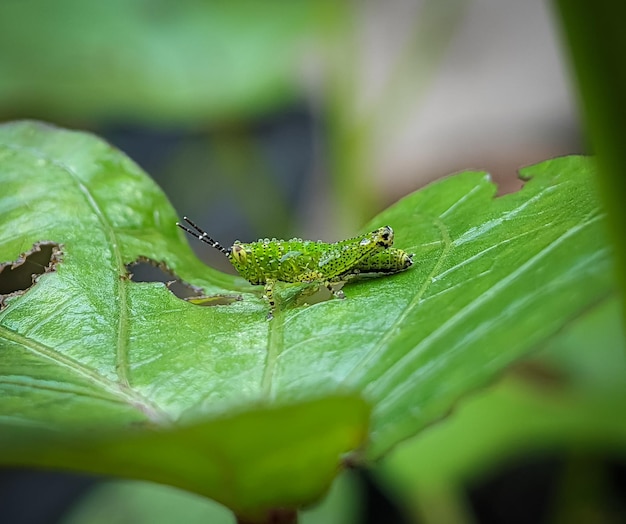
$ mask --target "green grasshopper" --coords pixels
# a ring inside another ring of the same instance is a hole
[[[191,229],[180,223],[176,225],[198,239],[217,249],[227,257],[240,275],[254,285],[264,285],[265,295],[270,307],[268,319],[272,319],[275,309],[274,288],[277,281],[292,283],[322,283],[336,298],[345,298],[343,291],[334,289],[333,284],[350,281],[364,274],[392,274],[408,269],[412,264],[413,255],[392,247],[394,236],[391,226],[384,226],[369,233],[334,243],[304,240],[297,238],[288,240],[264,239],[249,243],[236,242],[227,250],[187,217],[182,217]]]

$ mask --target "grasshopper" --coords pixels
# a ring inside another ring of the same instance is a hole
[[[412,259],[414,255],[393,247],[394,234],[391,226],[384,226],[368,233],[334,243],[325,243],[321,241],[312,241],[295,238],[289,240],[263,239],[249,243],[235,242],[230,248],[226,249],[187,217],[182,217],[191,228],[180,223],[176,225],[191,235],[217,249],[226,256],[240,275],[254,285],[264,285],[265,295],[270,307],[268,319],[272,318],[275,311],[274,288],[277,281],[292,283],[322,283],[336,298],[345,298],[343,291],[334,289],[333,284],[350,281],[364,274],[390,275],[408,269],[413,263]]]

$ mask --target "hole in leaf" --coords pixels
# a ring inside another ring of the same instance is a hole
[[[23,294],[35,284],[38,277],[43,274],[55,271],[57,264],[61,262],[62,253],[60,244],[48,241],[34,243],[30,250],[22,254],[14,261],[0,263],[0,310],[7,306],[6,298],[15,297]]]
[[[137,261],[126,265],[130,280],[137,282],[159,282],[164,283],[169,290],[179,298],[183,299],[197,305],[205,306],[228,305],[243,298],[239,295],[204,295],[202,289],[192,285],[182,280],[163,262],[158,262],[146,257],[139,257]]]

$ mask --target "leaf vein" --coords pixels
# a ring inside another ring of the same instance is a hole
[[[347,373],[344,383],[354,379],[358,370],[365,368],[386,346],[389,339],[393,337],[397,329],[404,321],[413,309],[419,304],[431,283],[433,278],[437,273],[447,257],[452,247],[452,241],[448,230],[445,224],[438,218],[433,219],[434,224],[439,230],[442,239],[443,247],[441,253],[429,274],[424,280],[418,291],[402,312],[390,326],[386,329],[376,345],[369,352],[351,371]]]
[[[122,277],[126,271],[117,236],[114,229],[90,191],[81,180],[78,174],[68,165],[52,157],[37,149],[5,143],[4,145],[10,149],[25,152],[37,158],[44,159],[67,173],[83,195],[86,201],[98,218],[108,238],[108,242],[115,258],[119,278],[116,284],[118,295],[119,313],[116,350],[116,370],[120,384],[129,388],[127,349],[129,335],[128,330],[128,308],[126,290],[126,282]]]
[[[72,373],[82,377],[130,405],[139,408],[146,414],[152,415],[153,420],[157,422],[168,422],[170,418],[165,412],[131,389],[125,388],[117,382],[108,379],[94,370],[67,356],[56,351],[48,346],[14,331],[3,325],[0,325],[0,336],[22,347],[41,358],[49,360]]]
[[[81,396],[89,398],[99,399],[126,405],[128,404],[127,400],[113,394],[107,396],[100,391],[87,391],[79,386],[73,387],[68,387],[68,385],[61,382],[36,379],[32,377],[26,377],[4,376],[0,378],[0,385],[3,385],[26,389],[43,390],[59,393],[64,393]]]

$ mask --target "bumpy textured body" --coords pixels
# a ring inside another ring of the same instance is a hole
[[[229,259],[240,275],[254,284],[264,284],[269,280],[277,280],[287,282],[307,282],[332,280],[349,271],[370,256],[390,246],[393,241],[393,231],[387,226],[365,235],[330,244],[319,241],[304,241],[300,239],[283,240],[267,239],[245,244],[237,242],[232,246]]]
[[[296,239],[285,240],[265,239],[249,243],[235,242],[230,249],[225,249],[185,216],[185,220],[194,230],[180,224],[176,224],[189,233],[223,252],[229,259],[239,274],[251,283],[257,285],[265,285],[265,293],[270,305],[270,319],[275,307],[273,292],[275,281],[292,282],[318,282],[325,285],[336,297],[343,298],[343,292],[334,290],[330,284],[354,279],[363,273],[390,274],[399,272],[409,268],[412,264],[412,256],[400,249],[392,248],[394,235],[391,227],[385,226],[369,233],[335,243],[328,243]]]

